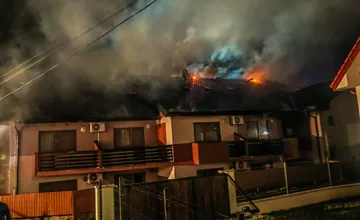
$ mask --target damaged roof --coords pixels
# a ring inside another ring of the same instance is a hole
[[[38,103],[36,108],[29,109],[26,111],[14,111],[6,116],[8,121],[10,116],[12,121],[26,123],[43,123],[66,122],[86,122],[109,121],[134,120],[155,120],[158,118],[159,114],[158,110],[153,106],[146,103],[141,99],[133,94],[127,94],[112,96],[107,95],[103,93],[91,92],[84,94],[83,98],[64,101],[55,98],[45,103]]]
[[[3,107],[1,113],[3,121],[12,120],[25,123],[41,123],[64,122],[134,120],[155,120],[159,118],[159,111],[166,115],[217,115],[221,114],[228,115],[299,111],[310,105],[327,103],[336,95],[329,87],[329,83],[314,85],[292,93],[287,87],[282,84],[270,81],[259,83],[254,83],[243,80],[215,79],[198,79],[195,83],[184,86],[181,79],[176,78],[154,89],[151,83],[140,83],[135,86],[131,83],[126,88],[115,85],[110,89],[108,87],[106,92],[92,88],[72,94],[64,96],[49,92],[36,99],[32,98],[31,102],[35,100],[37,104],[27,103],[25,99],[18,100],[16,108]],[[39,93],[34,93],[37,97]]]
[[[239,114],[259,112],[295,111],[295,107],[289,91],[284,85],[274,82],[253,83],[245,80],[213,79],[197,79],[195,82],[187,86],[183,87],[180,80],[177,82],[176,86],[165,88],[155,101],[159,106],[161,111],[166,115],[193,114]]]

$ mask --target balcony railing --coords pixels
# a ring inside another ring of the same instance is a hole
[[[282,140],[281,139],[277,140],[252,140],[240,141],[228,142],[229,150],[229,157],[232,158],[246,157],[247,156],[254,157],[261,156],[278,155],[282,155],[284,152],[284,145]]]
[[[157,163],[167,163],[173,161],[173,146],[154,146],[152,147],[126,147],[112,150],[92,151],[85,151],[62,153],[40,153],[36,154],[37,172],[45,172],[52,171],[69,170],[99,168],[107,168],[140,164]]]

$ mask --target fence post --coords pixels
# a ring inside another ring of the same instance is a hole
[[[119,194],[119,220],[122,220],[123,218],[122,202],[122,197],[123,195],[122,196],[123,191],[122,193],[123,189],[122,186],[123,186],[122,182],[122,178],[120,176],[119,178],[118,192]]]
[[[287,173],[287,166],[286,162],[282,156],[281,158],[280,158],[283,163],[284,171],[285,185],[286,189],[286,193],[289,194],[288,180]]]
[[[97,220],[101,220],[101,182],[100,182],[95,185],[95,219]]]
[[[329,159],[328,155],[326,158],[326,160],[328,173],[329,179],[329,183],[331,187],[332,185],[332,178],[330,166]]]
[[[170,219],[168,213],[169,206],[168,203],[168,190],[169,189],[165,188],[163,190],[164,209],[164,218],[165,220],[169,220]]]

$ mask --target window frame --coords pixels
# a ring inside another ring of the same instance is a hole
[[[194,122],[193,124],[193,128],[194,142],[198,143],[205,142],[221,142],[222,140],[221,133],[221,129],[220,122]],[[218,140],[214,140],[206,141],[207,140],[201,141],[202,140],[197,141],[196,138],[196,128],[195,130],[196,125],[203,125],[206,124],[208,125],[213,124],[217,126],[218,128],[217,134],[218,138]]]
[[[261,138],[260,128],[259,126],[259,122],[264,122],[266,130],[269,132],[269,121],[271,120],[252,120],[254,121],[249,121],[245,122],[246,126],[246,136],[248,140],[264,140],[271,139],[271,134],[266,137],[268,138]],[[254,137],[250,138],[248,136],[248,123],[255,123],[256,125],[257,134],[257,138],[252,138]]]
[[[146,141],[145,138],[145,131],[144,127],[118,127],[113,129],[113,144],[114,148],[129,147],[143,147],[141,146],[137,146],[133,145],[133,138],[132,133],[133,135],[133,129],[142,129],[143,135],[143,145],[145,146]],[[121,129],[125,129],[129,130],[130,145],[117,145],[116,143],[117,137],[116,139],[116,134],[118,134],[117,130],[123,130]]]
[[[39,130],[38,133],[38,153],[69,153],[67,152],[77,151],[77,130],[75,129],[70,129],[68,130]],[[43,133],[44,132],[74,132],[75,136],[74,141],[75,142],[74,145],[73,149],[66,151],[61,151],[57,150],[52,152],[42,152],[41,149],[41,133]]]

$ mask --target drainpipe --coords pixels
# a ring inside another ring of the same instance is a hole
[[[313,118],[314,120],[316,132],[316,139],[317,147],[319,162],[322,163],[321,150],[321,145],[319,133],[319,129],[318,122],[317,118],[319,114],[318,110],[317,110],[315,106],[315,115],[315,116],[310,115],[312,114],[307,114],[306,110],[305,108],[305,113],[309,118]],[[313,109],[314,107],[312,106],[307,107],[310,109]]]
[[[15,194],[18,194],[19,192],[19,161],[20,145],[20,131],[17,129],[16,124],[15,122],[13,125],[15,132],[15,137],[16,153],[16,177]]]

